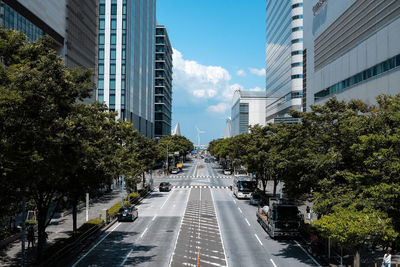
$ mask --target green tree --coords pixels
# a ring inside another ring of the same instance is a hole
[[[65,68],[61,59],[52,48],[52,42],[49,38],[45,37],[36,42],[30,43],[26,41],[25,36],[18,32],[0,29],[0,56],[3,60],[0,70],[0,112],[2,157],[1,176],[2,184],[9,184],[34,200],[38,211],[38,257],[40,257],[45,239],[45,231],[49,207],[60,196],[59,192],[64,190],[59,187],[65,184],[65,169],[62,138],[63,123],[72,110],[76,100],[82,100],[87,97],[93,88],[90,78],[90,72],[80,69],[71,69]]]

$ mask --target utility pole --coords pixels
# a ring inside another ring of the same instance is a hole
[[[167,177],[169,174],[169,168],[168,153],[168,144],[170,143],[167,143],[167,148],[166,153],[167,151],[166,156],[166,161],[167,173]]]

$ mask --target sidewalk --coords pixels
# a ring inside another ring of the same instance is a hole
[[[50,225],[46,229],[48,236],[48,245],[54,244],[57,240],[69,237],[72,233],[72,214],[56,219],[52,219]],[[103,209],[107,209],[116,203],[121,200],[121,190],[113,190],[113,191],[104,195],[91,204],[89,206],[89,220],[92,219],[97,218]],[[0,266],[18,265],[21,257],[21,240],[18,240],[5,247],[0,250]],[[77,218],[77,226],[78,228],[86,222],[86,207],[78,211]],[[27,241],[25,246],[27,249]]]

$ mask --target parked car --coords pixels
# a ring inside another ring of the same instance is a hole
[[[233,172],[229,169],[225,169],[224,172],[225,175],[231,175],[232,173]]]
[[[256,192],[253,192],[251,195],[250,200],[250,204],[253,205],[262,205],[262,199],[260,194]]]
[[[161,184],[160,182],[159,189],[160,192],[165,191],[167,192],[170,191],[172,186],[171,185],[169,182],[162,182]]]
[[[118,218],[118,222],[123,221],[134,221],[138,216],[138,211],[136,207],[121,207],[118,212],[117,214]]]
[[[173,168],[171,171],[172,174],[178,174],[180,172],[179,168]]]

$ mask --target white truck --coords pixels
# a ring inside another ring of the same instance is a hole
[[[272,238],[281,237],[295,237],[299,236],[301,226],[304,221],[300,212],[296,204],[282,199],[270,199],[269,205],[262,208],[259,207],[256,214],[257,220],[260,224]]]

